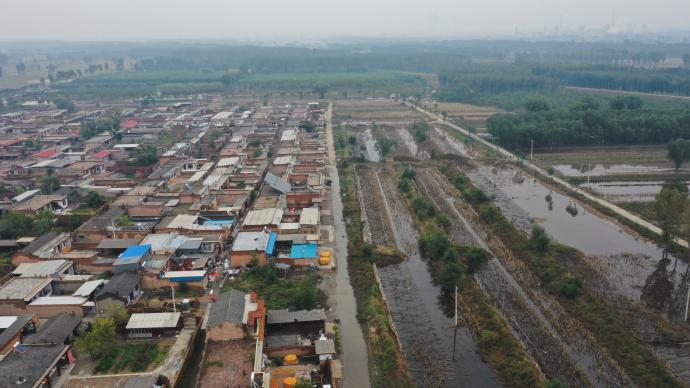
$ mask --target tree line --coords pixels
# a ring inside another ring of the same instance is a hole
[[[548,106],[528,102],[528,107],[533,110],[515,114],[500,114],[492,116],[487,122],[488,132],[493,135],[498,143],[512,149],[528,149],[532,140],[535,147],[546,147],[584,145],[645,144],[662,144],[677,138],[690,138],[690,108],[657,109],[642,107],[642,101],[635,97],[618,97],[609,101],[609,106],[603,106],[595,100],[584,99],[578,104],[568,109],[560,108],[552,110]]]

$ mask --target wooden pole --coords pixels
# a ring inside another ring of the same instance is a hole
[[[455,308],[454,321],[454,332],[453,349],[453,353],[452,358],[455,362],[456,344],[457,333],[458,317],[458,305],[457,307],[458,302],[457,295],[458,291],[458,287],[456,285],[455,290],[455,297],[454,304]]]

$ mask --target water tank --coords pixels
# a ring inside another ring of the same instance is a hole
[[[283,387],[286,388],[292,388],[296,385],[297,381],[295,377],[288,377],[283,380]]]
[[[289,354],[284,357],[284,364],[287,365],[296,365],[298,360],[296,355],[294,354]]]
[[[319,264],[323,266],[328,265],[330,262],[330,258],[327,256],[322,255],[319,259]]]

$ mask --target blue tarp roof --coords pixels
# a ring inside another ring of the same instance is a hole
[[[270,234],[268,242],[265,251],[267,255],[272,255],[273,253],[277,237],[277,233],[274,232]]]
[[[318,246],[316,243],[307,243],[305,244],[293,244],[291,248],[290,259],[314,258],[318,258],[318,254],[317,250]]]
[[[122,258],[133,257],[138,257],[143,256],[151,249],[151,245],[147,244],[145,245],[140,245],[130,246],[118,257]]]
[[[230,225],[234,224],[235,221],[232,219],[220,219],[216,220],[208,220],[204,221],[204,225]]]

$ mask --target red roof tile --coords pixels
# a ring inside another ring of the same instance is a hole
[[[48,150],[44,150],[36,154],[37,157],[44,158],[51,158],[57,155],[57,153],[55,150],[51,149],[46,149]]]
[[[124,129],[131,129],[137,126],[138,125],[138,121],[134,119],[129,119],[120,125]]]

